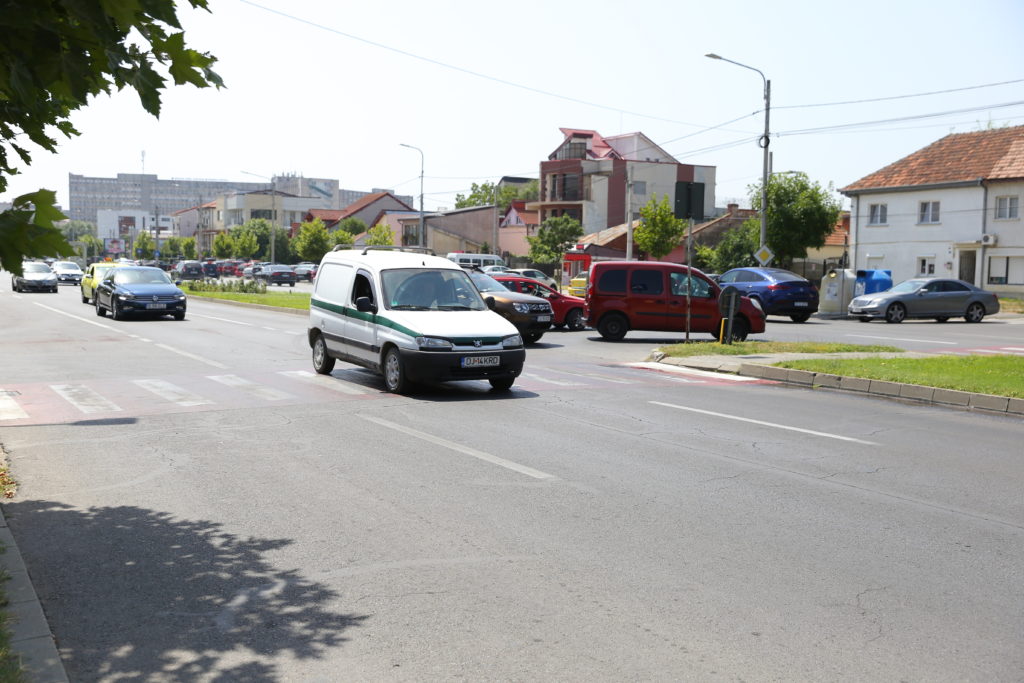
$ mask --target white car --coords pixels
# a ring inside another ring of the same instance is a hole
[[[553,278],[539,270],[528,268],[521,269],[510,269],[506,272],[509,274],[517,274],[532,279],[537,280],[546,284],[557,291],[560,291],[559,283]]]
[[[52,269],[57,276],[58,283],[69,283],[77,285],[80,284],[83,276],[83,271],[77,263],[70,261],[58,261],[52,264]]]

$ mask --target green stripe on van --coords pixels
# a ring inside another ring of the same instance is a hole
[[[359,311],[354,308],[330,303],[314,297],[311,300],[311,306],[319,308],[339,314],[348,317],[360,320],[372,322],[384,326],[413,337],[422,336],[419,332],[406,327],[394,321],[379,313],[375,314]]]

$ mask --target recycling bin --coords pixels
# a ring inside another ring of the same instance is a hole
[[[827,315],[846,316],[849,302],[853,299],[857,275],[856,271],[849,269],[833,269],[829,270],[821,280],[821,294],[818,311],[819,315]]]
[[[891,270],[873,269],[856,270],[856,278],[854,288],[854,297],[858,296],[885,291],[891,288],[893,284],[891,274]]]

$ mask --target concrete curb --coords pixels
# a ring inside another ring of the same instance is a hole
[[[11,634],[11,648],[19,657],[28,680],[49,683],[65,683],[69,680],[58,652],[55,641],[15,541],[0,509],[0,541],[5,549],[0,555],[0,566],[10,578],[3,586],[9,600],[5,611],[7,619],[6,625]]]
[[[745,376],[812,389],[830,389],[943,407],[954,407],[1024,418],[1024,399],[967,392],[924,386],[813,372],[776,367],[772,363],[795,358],[850,357],[891,357],[895,354],[794,354],[762,355],[755,360],[748,357],[732,357],[712,356],[681,358],[659,357],[655,354],[651,360],[676,366]],[[897,354],[902,357],[929,356],[933,354]]]

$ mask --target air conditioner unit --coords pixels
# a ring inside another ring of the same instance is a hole
[[[981,244],[985,246],[994,246],[997,242],[997,238],[996,234],[988,233],[981,236]]]

